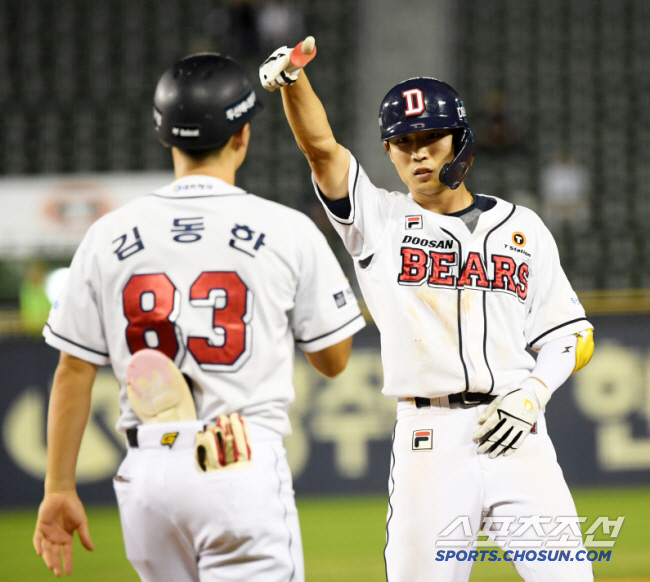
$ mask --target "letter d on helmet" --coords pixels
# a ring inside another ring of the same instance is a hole
[[[189,56],[179,61],[165,71],[158,82],[154,97],[154,124],[160,140],[165,144],[185,150],[201,150],[221,147],[255,115],[264,108],[257,99],[250,79],[243,68],[232,59],[215,53],[202,53]]]
[[[465,109],[459,96],[453,88],[444,82],[428,77],[416,77],[402,82],[391,89],[384,98],[380,106],[379,119],[381,137],[383,141],[409,133],[437,129],[451,129],[453,136],[455,156],[450,163],[443,166],[439,175],[440,182],[452,189],[457,188],[464,179],[474,159],[473,150],[474,137],[467,123]]]

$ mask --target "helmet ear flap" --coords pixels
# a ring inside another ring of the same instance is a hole
[[[454,151],[457,153],[452,161],[441,168],[439,176],[439,181],[451,189],[457,189],[464,179],[472,164],[474,159],[473,148],[474,137],[470,129],[466,128],[461,132],[457,132],[462,135],[458,141],[459,147],[456,146],[456,135],[454,135]]]

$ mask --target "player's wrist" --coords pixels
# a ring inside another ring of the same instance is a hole
[[[541,410],[544,410],[553,393],[551,391],[542,380],[534,376],[531,376],[524,381],[519,387],[530,393],[537,401]]]
[[[76,494],[76,484],[74,478],[71,479],[67,478],[62,478],[46,477],[44,484],[44,491],[46,494],[51,493],[72,493]]]

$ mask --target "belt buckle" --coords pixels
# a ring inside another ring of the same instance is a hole
[[[469,394],[465,391],[461,393],[461,398],[462,402],[460,404],[462,408],[468,408],[472,407],[477,406],[483,402],[483,400],[482,399],[472,400],[468,399],[466,395]]]

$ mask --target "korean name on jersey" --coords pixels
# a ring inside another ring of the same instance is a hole
[[[213,177],[187,176],[151,194],[138,198],[99,219],[89,230],[74,257],[67,284],[51,312],[44,334],[48,344],[101,366],[110,362],[120,385],[121,417],[117,427],[123,430],[139,422],[129,404],[124,383],[129,355],[145,347],[161,350],[194,380],[194,397],[199,419],[213,419],[222,414],[237,411],[286,435],[289,431],[288,410],[295,396],[292,383],[294,342],[305,351],[317,351],[347,338],[365,325],[357,301],[324,236],[310,219],[302,213],[248,193]]]

